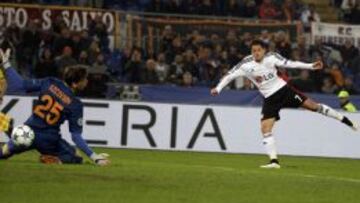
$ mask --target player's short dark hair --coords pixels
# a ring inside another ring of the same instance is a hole
[[[71,86],[73,83],[77,83],[86,78],[87,76],[87,67],[83,65],[75,65],[73,66],[69,66],[65,68],[63,75],[63,79],[67,85]]]
[[[258,39],[256,39],[252,41],[251,46],[251,47],[256,46],[260,46],[265,49],[269,46],[263,41]]]

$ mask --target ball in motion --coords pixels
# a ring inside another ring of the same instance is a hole
[[[15,144],[16,145],[24,147],[28,147],[31,146],[35,136],[34,132],[29,126],[25,125],[19,125],[14,128],[12,132],[11,137]]]

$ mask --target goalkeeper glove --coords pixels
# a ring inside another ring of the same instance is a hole
[[[90,157],[94,162],[96,164],[100,166],[104,166],[110,164],[110,162],[108,158],[109,156],[109,154],[103,153],[98,154],[94,152]]]

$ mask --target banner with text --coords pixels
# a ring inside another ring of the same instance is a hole
[[[264,153],[261,142],[260,123],[260,108],[225,106],[168,104],[98,100],[84,100],[84,137],[91,146],[99,146],[117,148],[126,148],[189,151],[219,152],[232,153]],[[334,119],[330,119],[318,114],[301,110],[283,110],[282,115],[282,121],[278,122],[274,133],[276,137],[280,154],[315,156],[360,158],[360,135]],[[28,118],[31,113],[34,97],[5,96],[2,108],[8,105],[13,105],[8,113],[15,118],[15,124],[20,124]],[[62,127],[63,136],[70,141],[67,124]],[[346,114],[356,121],[360,121],[360,113]],[[6,136],[0,136],[2,139]]]
[[[360,25],[351,25],[341,24],[321,23],[312,23],[312,45],[313,43],[314,45],[315,41],[319,40],[325,43],[342,44],[344,44],[346,40],[351,40],[353,44],[357,47],[359,47],[360,45]]]
[[[6,4],[0,4],[0,27],[4,27],[15,26],[20,28],[24,28],[31,22],[35,23],[36,26],[42,30],[47,30],[51,29],[60,22],[64,22],[69,29],[73,31],[80,31],[85,29],[88,30],[90,22],[98,18],[104,24],[109,35],[110,45],[112,48],[114,45],[114,41],[117,36],[116,31],[116,16],[115,11],[109,10],[94,9],[90,8],[72,7],[51,6],[35,5]]]

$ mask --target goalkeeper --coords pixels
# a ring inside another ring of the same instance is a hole
[[[60,163],[79,164],[83,162],[83,158],[76,154],[76,149],[63,139],[60,132],[60,126],[66,121],[68,121],[72,139],[78,148],[82,151],[98,165],[108,165],[110,162],[107,154],[97,154],[88,146],[82,136],[82,129],[83,105],[80,99],[75,96],[75,93],[84,89],[87,84],[87,71],[85,67],[79,66],[67,67],[64,72],[63,80],[59,80],[55,78],[51,78],[24,80],[11,66],[9,61],[10,49],[4,53],[0,48],[0,55],[5,71],[6,77],[9,83],[14,90],[30,92],[39,92],[39,98],[34,106],[32,114],[25,124],[32,128],[35,134],[34,140],[31,146],[27,147],[18,146],[11,140],[4,145],[0,150],[0,159],[6,159],[14,155],[33,149],[35,149],[42,154],[41,159],[42,163]]]

